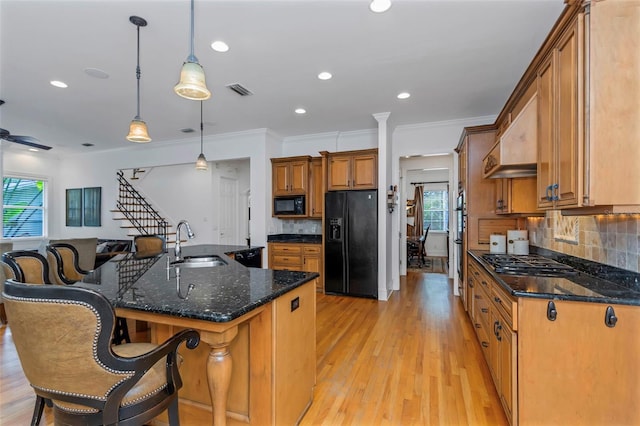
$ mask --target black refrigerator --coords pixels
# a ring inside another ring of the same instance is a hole
[[[336,294],[353,296],[378,298],[378,215],[377,190],[360,190],[356,191],[339,191],[325,193],[325,293]]]

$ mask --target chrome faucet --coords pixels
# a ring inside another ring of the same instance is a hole
[[[178,224],[176,230],[176,235],[175,250],[174,248],[175,254],[175,260],[181,260],[181,227],[184,225],[187,231],[187,235],[190,240],[196,236],[192,231],[189,224],[186,220],[181,220]]]

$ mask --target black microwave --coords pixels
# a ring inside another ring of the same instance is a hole
[[[273,209],[274,215],[306,215],[306,204],[305,195],[296,195],[294,196],[283,196],[275,197],[273,201]]]

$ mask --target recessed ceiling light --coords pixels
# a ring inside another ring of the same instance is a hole
[[[332,74],[328,72],[322,72],[318,74],[318,78],[321,80],[328,80],[332,78]]]
[[[179,130],[182,132],[185,133],[192,133],[196,131],[192,128],[184,128]]]
[[[105,79],[109,78],[109,74],[102,70],[95,68],[85,68],[84,71],[86,74],[92,77],[100,79]]]
[[[391,6],[391,0],[372,0],[369,7],[371,11],[378,13],[381,13],[387,11]]]
[[[81,145],[85,147],[91,147],[95,145],[92,143],[82,143]]]
[[[226,52],[229,50],[229,46],[224,42],[219,40],[211,43],[211,47],[214,51],[221,52]]]
[[[295,113],[298,114],[305,114],[306,112],[307,111],[303,108],[297,108],[296,110],[295,108]]]
[[[28,148],[29,151],[34,152],[38,152],[39,150],[35,148]]]
[[[67,84],[61,81],[56,80],[52,80],[51,82],[50,80],[50,84],[56,87],[63,88],[67,88],[68,86]]]
[[[402,92],[397,95],[398,100],[399,99],[406,99],[410,97],[411,96],[410,93],[406,92]]]

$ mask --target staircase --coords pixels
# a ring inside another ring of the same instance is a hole
[[[119,186],[118,198],[116,202],[116,209],[110,211],[115,215],[112,219],[121,221],[120,227],[128,230],[126,235],[134,237],[138,235],[159,235],[165,238],[168,247],[175,243],[175,232],[169,232],[171,225],[159,213],[130,183],[124,176],[123,171],[118,171],[117,175]]]

